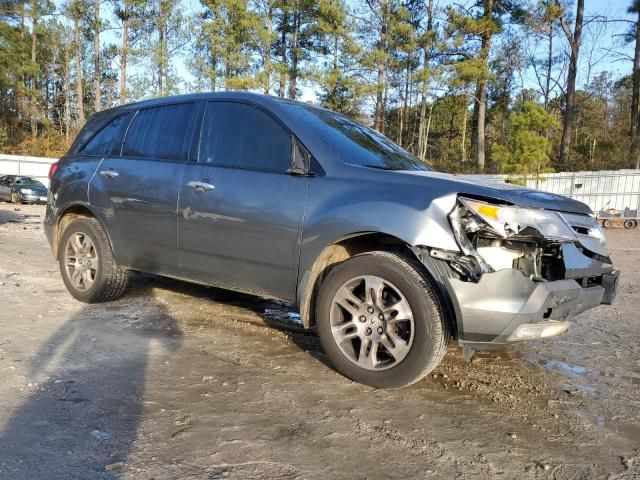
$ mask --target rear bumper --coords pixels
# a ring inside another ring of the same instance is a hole
[[[46,194],[42,195],[32,194],[28,194],[20,193],[19,196],[20,200],[25,203],[38,203],[42,204],[47,203],[47,198]]]

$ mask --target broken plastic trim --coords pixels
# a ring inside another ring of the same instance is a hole
[[[453,252],[432,248],[429,253],[433,257],[442,260],[447,261],[449,265],[457,274],[474,282],[477,282],[480,278],[483,272],[481,267],[476,257],[472,255],[460,255],[456,252]]]
[[[554,212],[494,204],[461,197],[449,216],[455,238],[463,254],[452,258],[442,258],[441,252],[431,250],[431,255],[448,261],[452,269],[465,280],[477,282],[483,274],[511,268],[536,281],[561,278],[554,265],[546,264],[552,261],[554,245],[576,240],[573,232],[564,221]],[[545,237],[541,230],[549,234],[550,238]],[[543,272],[548,274],[543,278]]]
[[[459,259],[465,257],[459,257],[449,262],[451,266],[457,273],[461,273],[471,281],[477,282],[482,273],[494,271],[478,253],[475,247],[464,232],[462,225],[462,220],[461,209],[464,207],[458,202],[449,216],[455,238],[465,256],[474,258],[475,262],[467,260],[460,264]],[[474,269],[469,270],[470,266]]]

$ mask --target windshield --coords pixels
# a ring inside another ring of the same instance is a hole
[[[17,185],[26,186],[45,187],[42,183],[35,179],[28,177],[17,177],[14,183]]]
[[[344,116],[333,112],[296,103],[282,102],[283,107],[300,121],[308,125],[330,151],[342,162],[354,165],[387,170],[432,170],[427,165],[376,131],[351,120]]]

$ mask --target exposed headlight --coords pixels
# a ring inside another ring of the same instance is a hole
[[[498,205],[467,198],[460,198],[460,202],[466,207],[468,211],[474,214],[476,218],[467,218],[461,224],[462,228],[469,233],[480,230],[483,226],[481,222],[485,223],[500,237],[505,238],[515,235],[524,235],[541,236],[549,240],[570,241],[576,240],[575,232],[563,219],[558,213],[541,209],[537,209],[512,206]]]
[[[33,189],[23,188],[19,190],[21,193],[29,195],[33,194]]]

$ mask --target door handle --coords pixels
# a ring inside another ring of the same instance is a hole
[[[119,173],[113,170],[103,170],[105,171],[100,171],[100,175],[105,176],[103,177],[114,178],[116,177],[120,174]]]
[[[199,192],[204,192],[212,190],[216,187],[215,186],[211,184],[204,182],[195,181],[191,181],[187,183],[187,187],[188,186],[195,190]]]

